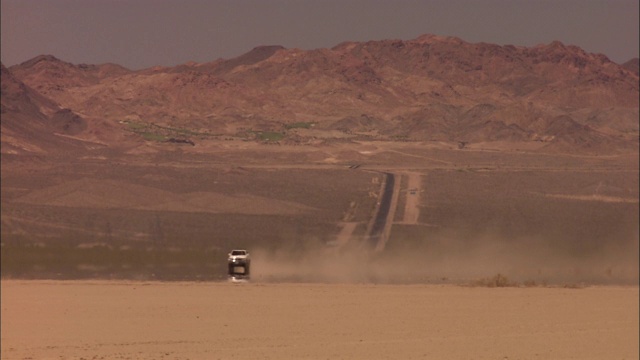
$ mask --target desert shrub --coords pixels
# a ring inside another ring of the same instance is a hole
[[[477,281],[475,285],[479,286],[492,287],[513,287],[519,285],[515,282],[510,281],[507,277],[499,273],[494,276],[490,278],[484,278]]]
[[[166,141],[167,139],[167,137],[163,135],[158,134],[149,132],[143,132],[141,134],[144,139],[150,141]]]
[[[277,132],[262,132],[258,133],[258,139],[262,141],[279,141],[285,136],[281,133]]]
[[[125,121],[127,122],[123,122],[127,125],[127,128],[133,131],[135,131],[145,129],[149,127],[149,125],[147,124],[140,123],[128,121]]]
[[[581,289],[587,287],[583,284],[577,283],[567,283],[562,286],[562,288],[571,289]]]

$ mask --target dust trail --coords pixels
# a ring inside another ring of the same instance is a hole
[[[638,238],[610,246],[603,246],[594,252],[579,254],[560,251],[552,242],[546,242],[539,239],[520,239],[510,242],[485,236],[472,243],[444,237],[434,241],[427,246],[417,248],[397,249],[376,253],[366,250],[366,246],[351,246],[334,253],[322,247],[299,250],[268,251],[259,249],[252,250],[253,260],[252,264],[253,282],[311,282],[334,283],[449,283],[468,284],[500,273],[514,283],[544,285],[601,284],[633,285],[639,282]]]

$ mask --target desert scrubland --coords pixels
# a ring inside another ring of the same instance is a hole
[[[3,163],[2,210],[2,269],[4,277],[64,279],[88,278],[158,280],[222,280],[225,276],[225,256],[230,248],[250,248],[255,256],[254,277],[266,281],[380,282],[384,283],[471,282],[500,274],[514,281],[553,285],[638,283],[638,176],[636,155],[582,157],[478,150],[432,149],[414,144],[375,143],[312,148],[302,152],[295,147],[249,146],[219,155],[185,154],[182,162],[140,157],[123,158],[116,164],[100,159],[79,159],[71,162],[26,165],[16,162]],[[368,253],[367,233],[380,196],[383,172],[394,173],[398,182],[384,250]]]

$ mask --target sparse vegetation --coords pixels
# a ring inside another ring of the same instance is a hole
[[[568,283],[570,284],[565,284],[562,286],[563,288],[572,289],[582,289],[586,287],[586,285],[581,283]]]
[[[163,135],[149,132],[141,132],[139,133],[145,140],[150,141],[166,141],[167,139],[167,137]]]
[[[153,273],[157,279],[216,279],[223,274],[227,249],[238,246],[269,251],[298,251],[313,243],[324,243],[332,239],[338,231],[336,223],[353,198],[364,205],[353,210],[353,221],[366,221],[369,216],[368,210],[375,200],[367,195],[375,186],[370,184],[371,174],[346,170],[326,170],[316,171],[291,169],[286,171],[238,169],[147,167],[144,176],[138,176],[137,166],[120,165],[116,171],[106,171],[100,164],[74,164],[74,170],[64,175],[69,182],[79,173],[92,174],[92,179],[64,188],[55,188],[56,182],[47,181],[32,172],[26,181],[14,171],[10,176],[3,175],[2,276],[34,278],[43,277],[70,278],[150,277]],[[115,185],[114,190],[126,193],[136,192],[152,203],[175,201],[179,194],[199,193],[197,198],[186,197],[180,208],[188,211],[159,211],[139,209],[134,197],[111,193],[97,202],[132,201],[112,208],[69,203],[65,206],[23,203],[4,190],[17,185],[29,187],[40,196],[56,198],[63,203],[68,193],[89,186],[94,196],[101,198],[103,192],[96,185],[106,179]],[[267,199],[286,201],[308,207],[309,211],[298,214],[243,214],[241,208],[231,213],[215,213],[204,211],[199,202],[207,192],[229,194],[232,202],[234,196],[255,197],[254,209],[260,206],[270,209]],[[264,158],[255,158],[260,163],[269,158]],[[166,191],[166,199],[158,191]]]
[[[495,276],[489,278],[485,278],[478,280],[473,284],[477,286],[494,287],[516,287],[520,285],[515,282],[510,281],[507,277],[501,274],[496,274]]]
[[[125,278],[171,280],[211,280],[223,278],[225,262],[223,251],[214,249],[164,247],[148,246],[115,246],[104,244],[93,246],[76,246],[60,245],[36,246],[28,244],[3,245],[1,268],[4,277],[69,279],[88,278]]]
[[[279,132],[276,132],[266,131],[264,132],[258,132],[256,133],[258,140],[266,142],[276,142],[281,140],[284,138],[284,134]]]
[[[59,257],[62,248],[70,253],[68,271],[104,275],[121,265],[100,265],[95,271],[83,260],[95,251],[116,264],[122,256],[161,259],[174,247],[184,256],[193,250],[208,253],[237,246],[275,250],[297,251],[309,243],[323,244],[334,239],[348,209],[348,221],[359,223],[351,238],[363,241],[380,186],[367,168],[371,163],[380,168],[401,163],[409,169],[422,169],[426,185],[420,193],[420,214],[417,225],[395,223],[385,249],[378,257],[408,281],[446,278],[453,283],[477,278],[479,273],[498,273],[506,277],[484,279],[485,286],[500,286],[530,278],[520,286],[556,286],[588,283],[633,283],[637,256],[637,240],[638,202],[611,202],[578,200],[574,195],[591,195],[596,191],[603,197],[638,199],[638,174],[608,158],[571,159],[561,156],[449,151],[404,147],[365,156],[337,147],[330,148],[338,163],[313,167],[328,156],[322,149],[296,152],[261,146],[256,150],[217,152],[213,163],[211,154],[190,154],[188,159],[166,151],[137,157],[129,165],[124,157],[116,168],[94,158],[69,160],[43,167],[25,167],[20,163],[2,163],[2,236],[3,276],[17,275],[9,267],[18,266],[38,272],[38,264],[27,262]],[[308,208],[307,212],[284,214],[250,214],[236,208],[230,212],[213,193],[225,194],[230,202],[235,197],[255,198],[254,207],[272,208],[265,199],[296,203]],[[194,258],[195,270],[189,274],[206,274],[212,265]],[[34,253],[51,255],[36,257],[17,255],[34,249],[35,244],[42,244]],[[77,247],[94,243],[104,244],[100,251]],[[5,260],[5,256],[27,259],[21,264]],[[342,164],[353,164],[355,158],[361,166],[352,170]],[[459,172],[455,169],[470,167],[475,170]],[[526,161],[530,169],[523,169],[520,160]],[[600,265],[593,266],[596,254]]]
[[[150,141],[164,142],[170,139],[181,138],[181,139],[191,137],[207,138],[220,136],[219,135],[206,132],[202,132],[184,128],[176,128],[158,125],[153,123],[146,123],[126,120],[120,122],[126,125],[126,130],[137,134],[143,137],[145,140]]]
[[[495,276],[488,278],[483,278],[474,282],[469,285],[473,286],[486,287],[492,288],[505,287],[525,287],[529,288],[534,287],[547,287],[571,289],[582,289],[587,286],[583,283],[568,283],[557,285],[551,285],[545,282],[540,283],[534,280],[526,280],[521,283],[520,282],[512,281],[505,276],[501,274],[496,274]]]

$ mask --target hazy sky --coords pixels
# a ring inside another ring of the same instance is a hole
[[[426,33],[459,37],[466,41],[531,46],[556,40],[581,47],[588,52],[603,53],[618,64],[639,56],[639,0],[354,0],[58,0],[1,0],[1,59],[4,65],[10,66],[43,54],[50,54],[70,63],[98,64],[112,62],[135,70],[157,65],[172,66],[190,61],[205,62],[238,56],[259,45],[280,45],[290,48],[310,49],[331,47],[345,41],[360,41],[390,39],[410,40]]]

